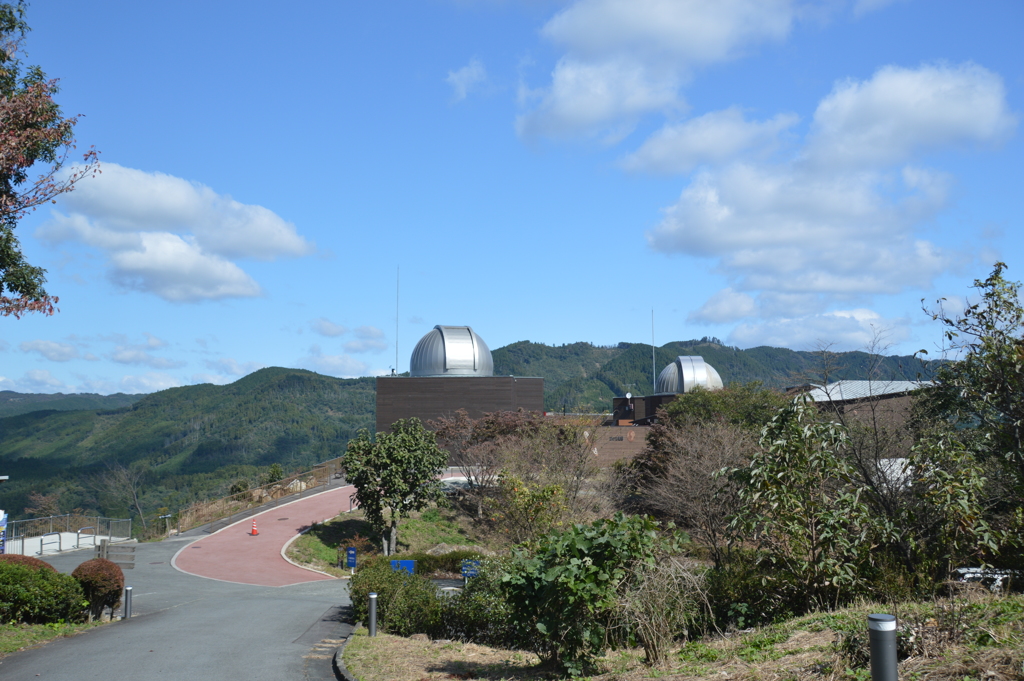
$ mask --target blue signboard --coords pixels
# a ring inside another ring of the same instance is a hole
[[[479,575],[480,561],[464,559],[461,564],[461,568],[462,576],[466,579],[472,577],[476,577]]]
[[[357,551],[355,547],[348,547],[346,550],[346,558],[347,562],[346,567],[351,568],[356,568],[356,561]]]
[[[391,560],[392,569],[397,572],[404,571],[410,574],[414,574],[415,564],[416,560]]]
[[[7,521],[7,514],[2,510],[0,510],[0,555],[5,554],[5,545]]]

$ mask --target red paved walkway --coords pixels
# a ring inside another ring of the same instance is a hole
[[[355,491],[353,486],[344,486],[262,512],[185,546],[175,557],[173,563],[178,570],[198,576],[233,582],[264,586],[285,586],[298,583],[334,579],[328,576],[295,566],[284,559],[281,554],[282,547],[306,526],[332,518],[349,509],[349,497]],[[253,518],[257,521],[258,536],[250,536]]]

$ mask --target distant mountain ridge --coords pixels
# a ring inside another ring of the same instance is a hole
[[[655,349],[653,374],[651,344],[622,343],[613,347],[599,347],[586,342],[553,347],[524,340],[493,351],[494,375],[540,376],[545,378],[545,408],[552,411],[573,410],[604,412],[609,410],[612,398],[629,392],[640,395],[653,393],[655,376],[678,356],[701,356],[719,372],[725,384],[758,381],[769,387],[782,388],[807,383],[846,379],[911,380],[932,378],[938,363],[924,362],[913,356],[881,357],[864,352],[824,353],[762,346],[745,350],[727,346],[712,337],[698,340],[672,342]]]
[[[116,409],[130,405],[142,398],[145,394],[129,394],[119,393],[108,395],[89,393],[64,394],[60,393],[48,394],[20,393],[6,390],[0,392],[0,418],[46,409],[59,411]]]
[[[255,478],[260,468],[279,462],[290,472],[340,455],[359,429],[374,427],[375,378],[337,379],[301,369],[264,368],[227,385],[202,384],[169,389],[148,395],[32,395],[4,392],[0,396],[21,405],[36,405],[36,409],[0,418],[0,475],[10,475],[10,481],[0,486],[0,506],[18,517],[26,506],[29,493],[63,489],[62,510],[81,509],[126,514],[89,483],[112,463],[142,466],[148,470],[143,500],[147,508],[175,510],[198,498],[222,495],[236,478]],[[625,343],[609,348],[586,343],[552,346],[522,341],[493,351],[495,375],[539,376],[545,378],[545,407],[550,411],[608,412],[612,398],[630,392],[640,395],[652,392],[651,345]],[[655,350],[655,371],[659,372],[679,355],[700,355],[719,371],[725,383],[757,381],[774,388],[822,380],[820,354],[774,348],[732,349],[713,339],[669,343]],[[912,357],[878,357],[856,352],[831,356],[831,380],[866,378],[891,379],[930,378],[935,363],[923,364]]]

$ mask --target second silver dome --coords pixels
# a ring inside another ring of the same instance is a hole
[[[417,343],[413,351],[410,362],[410,375],[414,377],[459,376],[493,376],[493,362],[490,350],[482,338],[467,326],[445,326],[437,325]]]
[[[674,362],[665,367],[658,377],[656,384],[656,392],[660,394],[671,394],[688,393],[698,386],[708,390],[715,390],[723,388],[723,383],[717,371],[700,356],[678,356]]]

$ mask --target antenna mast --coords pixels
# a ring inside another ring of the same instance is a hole
[[[395,348],[396,353],[395,366],[395,373],[396,375],[400,373],[398,364],[399,360],[398,335],[399,327],[399,306],[400,284],[400,266],[396,266],[396,317]]]
[[[652,313],[651,318],[652,322],[651,327],[652,325],[652,394],[657,393],[656,384],[656,370],[655,349],[654,318],[654,310],[652,307]]]

